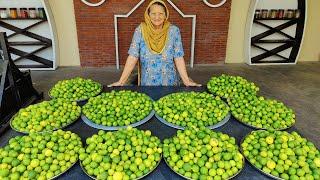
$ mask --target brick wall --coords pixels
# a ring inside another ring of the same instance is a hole
[[[141,0],[108,0],[102,5],[98,7],[90,7],[84,4],[79,0],[74,0],[74,4],[81,63],[82,66],[94,66],[99,67],[111,65],[115,65],[115,51],[114,28],[114,14],[126,14]],[[196,27],[195,56],[194,64],[212,64],[220,62],[224,62],[225,58],[231,2],[231,0],[228,0],[226,4],[218,8],[211,8],[205,5],[202,1],[196,0],[172,0],[181,11],[186,14],[197,14]],[[118,18],[119,51],[120,63],[124,64],[127,56],[127,52],[131,41],[134,29],[143,19],[143,14],[145,9],[148,4],[149,0],[147,0],[128,18]],[[190,59],[190,54],[192,27],[192,18],[182,18],[176,10],[167,2],[170,13],[169,21],[179,27],[181,31],[186,61],[188,63]],[[208,2],[220,2],[217,0],[211,0]],[[97,0],[91,0],[91,2],[97,2]]]

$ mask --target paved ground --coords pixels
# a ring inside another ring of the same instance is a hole
[[[267,66],[250,66],[243,64],[236,64],[201,66],[197,66],[191,70],[188,71],[194,81],[205,85],[211,76],[216,76],[223,73],[233,75],[238,75],[242,76],[258,85],[260,88],[260,95],[276,99],[283,102],[288,106],[295,110],[297,118],[296,128],[299,130],[302,135],[315,143],[320,147],[320,66],[320,62],[314,62],[310,63],[302,63],[295,65]],[[101,68],[62,67],[54,71],[36,71],[32,72],[32,77],[36,88],[40,91],[47,93],[50,88],[59,80],[79,76],[87,78],[91,78],[105,85],[109,84],[115,81],[119,78],[121,71],[117,71],[114,67]],[[46,94],[45,98],[48,98]]]

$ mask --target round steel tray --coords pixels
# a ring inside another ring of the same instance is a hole
[[[163,158],[168,167],[174,172],[180,176],[188,180],[192,180],[192,179],[187,177],[183,175],[178,172],[174,171],[173,169],[169,164],[166,159],[167,158]],[[241,161],[243,161],[243,165],[242,169],[240,169],[237,173],[232,176],[228,178],[228,180],[233,178],[237,176],[239,173],[240,175],[240,172],[244,169],[245,163],[245,159],[243,156],[243,160]]]
[[[162,154],[161,153],[161,158],[160,159],[154,168],[151,170],[146,174],[142,176],[135,179],[133,180],[137,180],[141,179],[145,177],[151,173],[158,167],[160,163],[162,158]],[[92,179],[96,180],[96,177],[89,175],[83,166],[81,161],[78,162],[80,162],[80,166],[82,170],[86,175]]]
[[[83,114],[81,115],[81,119],[89,126],[97,129],[108,130],[110,130],[111,131],[125,128],[129,126],[136,127],[141,125],[145,123],[151,119],[154,115],[155,114],[154,110],[151,110],[151,111],[148,116],[147,116],[143,119],[135,123],[131,124],[127,126],[108,126],[100,125],[95,123],[89,119]]]
[[[248,127],[258,130],[277,130],[281,131],[286,130],[294,126],[294,124],[291,125],[291,126],[284,128],[278,129],[274,129],[260,128],[246,123],[241,120],[240,120],[233,115],[231,110],[231,113],[234,118],[235,119],[242,124]]]
[[[273,178],[277,180],[285,180],[281,178],[265,172],[257,167],[252,163],[250,162],[248,158],[244,155],[243,150],[241,146],[241,145],[246,137],[254,132],[258,132],[256,131],[253,131],[249,133],[243,138],[242,139],[240,143],[240,150],[244,157],[250,164],[250,165],[263,174],[269,177]],[[263,130],[259,130],[257,131],[262,131]]]
[[[58,130],[59,129],[63,129],[67,127],[75,122],[80,118],[81,114],[81,112],[78,117],[74,120],[64,126],[63,126],[59,128],[55,128],[51,130],[47,131],[33,132],[36,133],[46,133]],[[21,131],[13,127],[12,122],[17,115],[16,113],[10,120],[10,126],[14,131],[25,134],[29,134],[31,132],[27,132]]]
[[[176,129],[184,130],[185,128],[186,127],[179,126],[171,123],[167,121],[161,117],[156,113],[155,112],[155,117],[161,122],[164,124],[166,124],[166,125]],[[217,123],[217,124],[209,126],[206,128],[213,129],[218,128],[222,126],[229,121],[229,120],[231,116],[230,111],[224,118],[224,119]]]

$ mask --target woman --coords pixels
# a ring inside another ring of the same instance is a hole
[[[123,86],[128,79],[138,61],[138,84],[144,86],[174,86],[180,84],[180,77],[185,86],[202,86],[194,82],[189,78],[186,69],[185,62],[183,57],[184,55],[180,32],[178,27],[171,24],[168,20],[169,12],[164,2],[160,0],[152,0],[148,6],[144,14],[145,22],[142,23],[136,28],[130,48],[128,52],[129,56],[128,57],[123,71],[119,81],[112,84],[109,86]],[[177,74],[176,69],[178,70],[179,75]]]

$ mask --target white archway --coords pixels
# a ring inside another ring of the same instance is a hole
[[[86,0],[81,0],[83,3],[89,6],[94,7],[102,5],[106,0],[101,0],[100,2],[96,3],[91,3]]]
[[[203,1],[206,5],[210,7],[215,8],[219,7],[226,3],[226,0],[221,0],[221,2],[216,4],[209,3],[207,0],[203,0]]]

